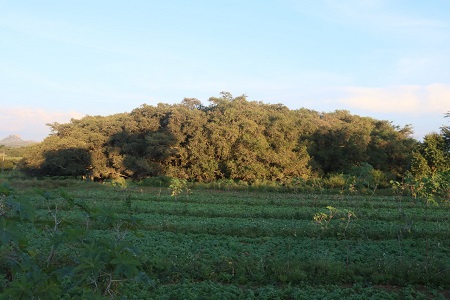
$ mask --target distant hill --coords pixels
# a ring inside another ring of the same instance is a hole
[[[9,136],[1,140],[0,141],[0,145],[3,145],[9,147],[20,147],[30,145],[38,142],[34,141],[26,141],[21,139],[19,135],[9,135]]]

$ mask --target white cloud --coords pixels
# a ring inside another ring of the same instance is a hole
[[[344,96],[338,101],[352,109],[357,109],[369,112],[382,113],[416,114],[416,115],[432,113],[444,113],[450,110],[450,86],[438,83],[425,86],[398,86],[383,88],[355,87],[348,87],[343,89]]]
[[[3,107],[0,111],[0,134],[5,136],[12,134],[18,134],[24,139],[41,140],[47,136],[50,132],[49,127],[45,124],[54,122],[63,123],[69,122],[72,118],[77,119],[81,118],[85,115],[75,112],[47,111],[39,108],[19,107],[14,107]]]

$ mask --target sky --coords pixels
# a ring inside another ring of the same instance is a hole
[[[426,134],[439,131],[441,127],[450,123],[443,115],[450,110],[450,0],[220,0],[183,0],[147,1],[83,0],[71,1],[49,0],[0,0],[0,139],[12,134],[20,135],[22,139],[40,141],[51,133],[47,123],[64,123],[90,115],[108,115],[130,111],[144,104],[179,103],[185,98],[197,98],[206,106],[210,97],[218,97],[224,90],[235,96],[247,95],[248,99],[270,103],[281,103],[292,109],[306,108],[323,112],[345,109],[353,114],[391,121],[398,126],[412,125],[415,138],[420,140]]]

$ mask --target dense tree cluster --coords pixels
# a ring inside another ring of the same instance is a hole
[[[431,133],[426,135],[423,140],[418,146],[413,153],[412,164],[411,171],[416,178],[431,177],[443,173],[450,172],[450,126],[443,126],[440,133]],[[450,117],[450,113],[446,113],[446,117]]]
[[[369,165],[389,178],[401,177],[409,167],[412,153],[417,143],[411,136],[411,127],[400,128],[389,122],[355,115],[341,110],[329,113],[322,113],[304,108],[292,110],[281,104],[267,104],[247,100],[246,96],[233,97],[224,91],[220,97],[209,98],[209,105],[205,106],[197,99],[188,98],[177,104],[143,105],[130,112],[106,116],[89,116],[63,124],[56,123],[50,124],[53,133],[41,143],[30,148],[29,155],[23,160],[22,168],[30,174],[41,175],[85,176],[100,180],[121,177],[139,179],[151,176],[163,175],[205,182],[224,178],[254,182],[266,180],[284,182],[297,178],[305,179],[339,173],[347,173],[360,165]]]
[[[0,145],[0,169],[3,173],[3,171],[11,170],[15,169],[18,164],[20,160],[25,154],[27,150],[27,146],[10,146]]]

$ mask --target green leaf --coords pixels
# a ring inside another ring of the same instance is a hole
[[[21,220],[28,220],[33,221],[34,219],[35,211],[34,207],[30,204],[28,200],[24,199],[18,199],[13,195],[11,195],[6,198],[6,204],[10,209],[10,213],[14,216],[19,216]]]
[[[7,289],[3,292],[2,299],[32,299],[33,297],[33,285],[31,281],[25,276],[18,276],[17,279],[12,281]]]
[[[104,266],[104,265],[101,259],[101,254],[97,254],[92,256],[80,258],[78,266],[73,270],[77,273],[81,273],[81,277],[84,278],[88,278],[91,274],[93,277],[97,277],[100,273]]]
[[[115,225],[119,219],[115,213],[110,210],[100,209],[98,209],[90,214],[91,218],[95,220],[99,221],[103,224],[109,227],[111,227]]]
[[[116,255],[118,256],[111,260],[111,265],[112,263],[115,267],[115,268],[114,272],[116,276],[118,276],[122,275],[128,278],[130,278],[136,276],[139,272],[138,268],[141,264],[140,263],[136,258],[132,256],[130,252],[127,251]]]
[[[14,193],[14,191],[13,189],[8,183],[4,182],[0,187],[0,195],[3,195],[8,196]]]
[[[22,234],[20,229],[16,226],[15,222],[13,222],[9,221],[4,218],[1,218],[0,223],[0,241],[5,245],[10,243],[11,242],[15,244],[19,244],[20,241],[24,239],[24,237]]]

